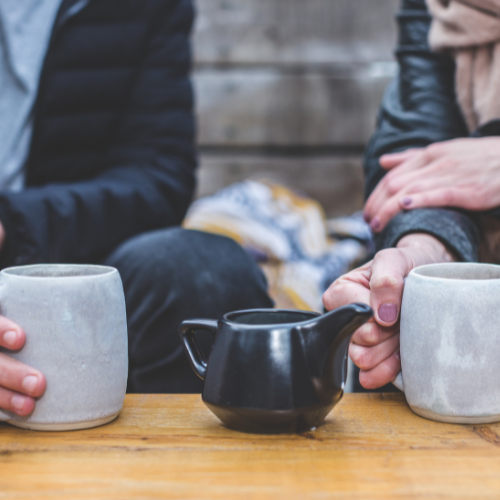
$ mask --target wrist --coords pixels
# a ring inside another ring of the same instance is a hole
[[[412,233],[414,234],[409,234],[400,239],[397,245],[397,248],[410,248],[424,251],[432,260],[432,261],[437,263],[444,262],[455,262],[458,260],[452,252],[439,240],[430,234],[424,233]]]

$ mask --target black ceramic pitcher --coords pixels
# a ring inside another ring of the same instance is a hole
[[[372,317],[373,311],[366,304],[352,304],[335,310],[324,315],[308,312],[269,309],[240,311],[227,314],[219,322],[210,320],[185,320],[178,329],[191,365],[196,374],[204,380],[203,401],[227,426],[241,431],[263,433],[300,432],[318,426],[342,397],[347,374],[347,356],[350,339],[355,330]],[[194,336],[196,330],[207,330],[213,334],[214,340],[208,363]]]

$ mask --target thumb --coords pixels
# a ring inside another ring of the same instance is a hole
[[[402,295],[404,286],[404,279],[413,267],[411,260],[406,256],[404,252],[398,249],[388,249],[380,252],[374,258],[370,283],[370,304],[375,313],[375,320],[382,326],[390,326],[395,324],[398,320],[401,306]]]
[[[385,170],[389,170],[398,166],[402,163],[408,160],[414,156],[419,150],[413,148],[402,152],[393,153],[389,154],[382,155],[379,159],[380,166]]]

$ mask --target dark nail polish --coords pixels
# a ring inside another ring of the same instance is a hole
[[[396,304],[385,303],[380,306],[378,311],[378,315],[381,320],[385,322],[390,323],[394,322],[397,318],[398,314],[398,309]]]
[[[409,197],[405,197],[401,200],[401,205],[402,203],[403,207],[408,208],[410,207],[412,203],[412,199]]]
[[[371,221],[370,226],[373,231],[377,231],[380,227],[381,226],[380,219],[377,217],[376,217]]]

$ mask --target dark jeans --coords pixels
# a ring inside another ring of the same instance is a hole
[[[218,319],[228,312],[242,309],[274,307],[268,295],[266,279],[261,271],[241,247],[228,238],[196,231],[171,228],[143,234],[124,242],[104,263],[119,269],[124,286],[127,308],[129,339],[129,368],[128,393],[192,393],[201,392],[202,382],[192,371],[180,342],[177,330],[180,323],[186,319],[199,318]],[[206,353],[210,348],[212,338],[199,335],[202,348]]]

